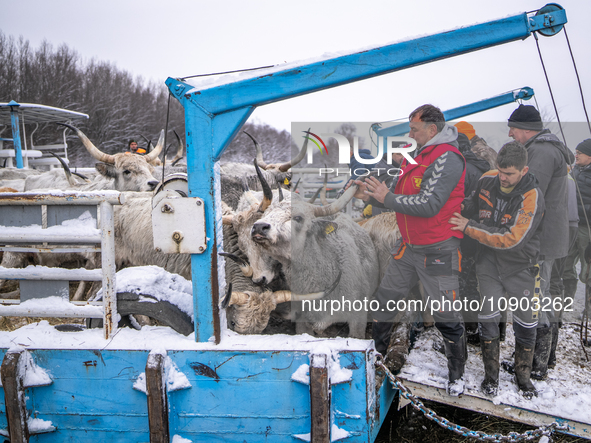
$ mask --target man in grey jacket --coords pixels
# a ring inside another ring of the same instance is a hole
[[[396,317],[396,311],[390,307],[405,299],[411,288],[421,281],[437,327],[443,336],[445,352],[448,362],[448,378],[447,391],[449,395],[458,396],[463,393],[464,385],[463,375],[467,355],[465,330],[461,313],[452,309],[451,303],[459,297],[460,241],[464,234],[453,230],[448,221],[455,212],[460,212],[464,194],[465,160],[457,148],[457,129],[447,124],[440,109],[432,105],[423,105],[410,113],[410,137],[416,140],[418,150],[412,164],[405,159],[401,165],[403,173],[398,179],[393,192],[382,182],[373,177],[355,181],[359,188],[355,196],[371,203],[395,211],[401,237],[395,247],[387,269],[375,296],[381,307],[373,313],[372,333],[377,351],[383,354],[387,365],[389,358],[387,351],[391,336],[392,322]],[[433,302],[442,301],[440,306],[433,310]]]
[[[509,136],[521,143],[527,148],[529,170],[537,179],[546,204],[540,244],[540,273],[543,297],[547,299],[551,297],[550,290],[551,271],[555,260],[567,256],[569,247],[569,233],[567,180],[569,157],[567,149],[557,137],[544,127],[539,112],[534,106],[520,105],[512,114],[508,121]],[[538,324],[532,372],[532,378],[545,380],[552,339],[552,331],[551,322],[557,322],[557,312],[541,312]]]

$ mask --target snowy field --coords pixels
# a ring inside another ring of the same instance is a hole
[[[580,343],[578,327],[570,323],[564,325],[560,332],[557,353],[557,365],[555,369],[549,369],[547,381],[532,381],[540,395],[530,400],[524,399],[519,393],[512,376],[501,369],[498,395],[493,398],[486,397],[480,391],[480,384],[485,376],[480,348],[469,345],[468,350],[469,355],[465,371],[466,393],[474,396],[491,400],[494,404],[512,406],[587,423],[591,422],[591,383],[591,363],[587,362]],[[422,334],[415,344],[400,375],[403,379],[444,389],[447,378],[447,362],[445,356],[433,349],[433,343],[442,339],[436,328],[430,328]],[[501,360],[513,360],[514,339],[512,325],[508,325],[506,341],[501,344]],[[591,355],[591,348],[587,348],[587,352]]]

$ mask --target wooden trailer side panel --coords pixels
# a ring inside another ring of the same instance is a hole
[[[195,442],[290,442],[309,439],[311,430],[310,405],[310,385],[306,383],[306,369],[310,363],[310,353],[305,351],[169,351],[167,356],[176,368],[172,373],[183,373],[191,386],[178,390],[167,390],[169,437],[177,435]],[[145,373],[149,352],[136,350],[30,350],[31,355],[36,365],[51,375],[51,385],[26,388],[28,417],[43,420],[54,428],[43,433],[31,433],[30,442],[76,441],[113,442],[150,442],[150,426],[147,394],[133,387],[141,374]],[[394,393],[387,385],[376,392],[372,380],[371,354],[365,350],[340,352],[337,364],[333,359],[328,371],[341,382],[330,384],[329,391],[331,397],[329,415],[331,433],[342,435],[345,442],[373,442]],[[6,429],[5,400],[2,394],[0,402],[0,429]],[[169,375],[164,385],[171,386],[175,378]],[[0,356],[4,356],[6,350],[0,350]],[[343,378],[343,372],[351,376]]]

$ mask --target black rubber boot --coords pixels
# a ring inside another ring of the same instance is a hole
[[[534,354],[534,347],[527,348],[517,341],[515,347],[515,367],[514,365],[516,383],[523,395],[523,397],[529,400],[534,396],[538,395],[537,391],[530,379]]]
[[[467,357],[467,350],[466,337],[465,332],[456,343],[445,338],[443,340],[445,348],[445,354],[447,358],[448,366],[448,382],[446,390],[449,396],[458,396],[464,393],[464,382],[462,378],[463,377],[465,364]]]
[[[547,377],[548,362],[552,343],[552,326],[545,328],[538,328],[536,331],[536,341],[533,361],[531,373],[531,378],[535,380],[545,380]]]
[[[377,322],[373,321],[372,324],[372,337],[375,343],[376,350],[385,357],[387,349],[390,342],[391,332],[393,327],[393,323],[385,322]]]
[[[560,327],[559,322],[551,323],[551,330],[552,328],[551,334],[552,338],[551,339],[551,345],[548,359],[547,368],[552,369],[556,367],[556,351],[559,333]]]
[[[504,343],[506,336],[507,323],[506,318],[500,322],[499,323],[499,332],[500,336],[499,340]]]
[[[402,322],[394,325],[390,337],[388,348],[384,357],[385,364],[394,375],[398,374],[405,363],[410,349],[410,324],[407,322]]]
[[[496,396],[498,391],[499,379],[499,372],[500,342],[499,338],[490,340],[486,340],[481,337],[480,342],[485,372],[485,376],[483,381],[481,384],[481,391],[485,394],[491,396]]]
[[[478,323],[472,322],[474,323],[465,323],[466,332],[467,338],[467,343],[476,346],[480,346],[480,339],[478,329]]]

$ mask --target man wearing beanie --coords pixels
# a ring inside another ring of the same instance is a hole
[[[539,258],[542,296],[551,299],[550,288],[551,271],[555,260],[568,255],[569,243],[569,235],[567,177],[567,165],[573,163],[573,156],[558,138],[547,129],[544,129],[540,114],[535,107],[521,104],[511,115],[508,121],[509,136],[521,143],[527,148],[529,170],[537,179],[546,204],[546,208],[540,240],[540,260]],[[540,380],[545,379],[552,340],[552,328],[550,323],[557,321],[558,313],[540,311],[531,377]],[[542,300],[542,306],[548,301]],[[554,296],[560,297],[561,293]]]
[[[476,135],[474,127],[469,122],[461,121],[454,125],[457,129],[458,133],[466,135],[469,140],[472,152],[489,163],[491,169],[496,168],[496,164],[497,152],[488,145],[485,140]]]
[[[577,194],[576,201],[578,210],[579,220],[578,233],[575,245],[570,252],[565,265],[565,269],[563,277],[565,289],[565,297],[574,297],[578,279],[585,284],[591,284],[591,277],[585,283],[585,277],[587,274],[587,264],[585,258],[585,250],[590,241],[588,223],[591,223],[591,139],[586,139],[576,147],[575,155],[576,159],[572,174],[576,182],[577,188]],[[575,268],[576,262],[580,259],[581,265],[581,272],[578,277]]]

